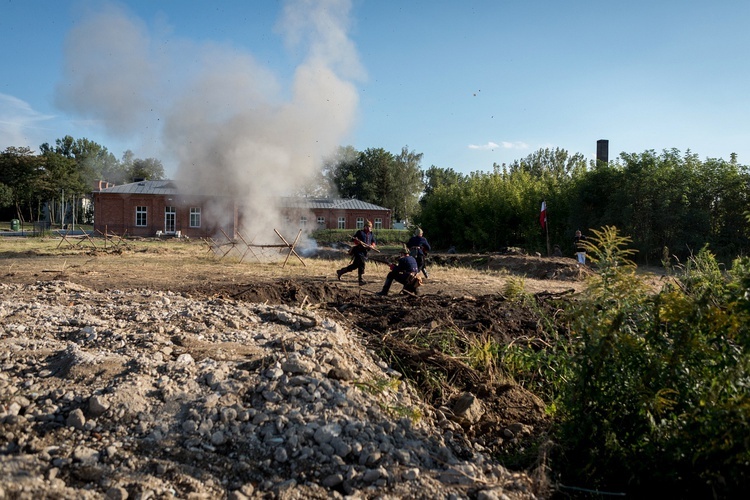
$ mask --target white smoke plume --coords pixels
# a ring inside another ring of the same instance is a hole
[[[364,76],[354,45],[348,36],[350,0],[288,0],[276,28],[290,50],[305,50],[291,82],[284,82],[250,54],[225,45],[210,43],[198,44],[177,38],[168,30],[149,32],[145,23],[111,3],[90,13],[71,30],[66,45],[66,57],[63,80],[58,87],[58,103],[61,108],[101,122],[110,134],[148,144],[157,144],[165,162],[175,161],[175,179],[185,192],[241,197],[251,215],[243,221],[246,237],[259,241],[277,239],[272,229],[279,224],[278,198],[295,192],[318,172],[323,159],[344,142],[355,123],[358,97],[353,81]]]

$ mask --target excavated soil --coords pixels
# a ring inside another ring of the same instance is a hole
[[[250,263],[224,264],[218,259],[205,266],[185,265],[176,273],[173,266],[160,266],[156,258],[163,250],[148,251],[148,259],[133,265],[131,259],[138,260],[138,253],[125,249],[117,252],[80,252],[67,255],[22,255],[7,253],[0,255],[4,268],[0,275],[5,283],[30,283],[54,279],[80,284],[95,290],[132,289],[136,288],[168,291],[199,299],[227,298],[254,303],[282,304],[314,309],[361,333],[370,348],[396,370],[414,381],[426,402],[437,409],[454,408],[460,395],[470,392],[482,401],[486,413],[479,424],[464,426],[465,438],[496,454],[516,452],[539,440],[548,427],[545,405],[539,397],[503,377],[501,369],[489,370],[472,367],[469,360],[443,352],[440,346],[447,335],[467,345],[505,344],[522,339],[544,340],[545,333],[540,324],[540,310],[551,316],[559,309],[561,301],[573,300],[592,270],[578,265],[573,259],[507,254],[431,255],[430,274],[416,296],[400,293],[401,286],[395,283],[388,298],[375,295],[382,285],[387,269],[383,263],[371,262],[366,275],[368,283],[364,288],[357,285],[355,272],[336,280],[335,269],[346,262],[339,251],[322,252],[305,260],[323,261],[326,274],[320,274],[320,261],[315,266],[316,272],[298,266],[263,266]],[[520,301],[506,297],[506,288],[514,279],[532,300]]]
[[[469,343],[474,339],[488,339],[501,344],[542,335],[535,308],[554,309],[556,299],[569,298],[584,287],[584,280],[592,271],[576,264],[574,259],[559,257],[548,258],[519,254],[432,254],[429,261],[430,274],[416,296],[399,294],[401,286],[395,282],[388,297],[377,296],[388,270],[383,262],[394,257],[380,254],[367,266],[367,286],[358,287],[355,273],[345,275],[341,281],[335,279],[335,269],[341,266],[341,252],[334,249],[320,250],[317,255],[300,260],[291,259],[280,274],[280,263],[262,266],[249,262],[237,264],[215,260],[206,266],[184,266],[176,274],[173,268],[159,265],[159,258],[169,258],[168,251],[159,248],[131,252],[127,248],[112,252],[85,251],[61,256],[4,253],[2,280],[8,283],[28,283],[48,279],[61,279],[101,290],[131,288],[144,288],[184,293],[194,297],[222,297],[269,304],[284,304],[323,309],[335,319],[365,333],[373,349],[403,370],[418,377],[421,369],[426,366],[446,372],[439,377],[446,383],[423,389],[433,405],[439,406],[463,391],[477,392],[495,416],[484,428],[471,431],[484,436],[515,421],[539,427],[545,421],[543,405],[538,398],[517,386],[498,380],[495,373],[483,373],[442,354],[426,341],[403,341],[407,337],[428,339],[446,331],[460,332]],[[521,281],[525,292],[534,296],[535,309],[507,299],[503,292],[510,279]],[[330,262],[330,273],[326,275],[312,274],[298,264],[313,261]],[[149,255],[141,264],[131,265],[129,261],[139,257],[139,253]]]

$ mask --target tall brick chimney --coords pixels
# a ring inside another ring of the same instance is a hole
[[[608,164],[608,140],[601,139],[597,141],[597,146],[596,155],[597,165],[600,161]]]

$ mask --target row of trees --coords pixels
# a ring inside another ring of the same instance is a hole
[[[152,158],[138,159],[128,149],[119,161],[107,148],[85,138],[77,140],[66,135],[52,146],[47,143],[41,144],[39,154],[35,154],[30,148],[7,147],[0,155],[0,208],[12,208],[13,216],[23,221],[36,221],[45,219],[44,209],[48,210],[51,220],[58,220],[57,207],[77,205],[77,201],[91,192],[96,180],[105,180],[118,184],[131,181],[136,178],[159,179],[164,178],[164,170],[160,161]]]
[[[493,172],[462,175],[450,169],[429,168],[426,173],[426,187],[417,221],[428,232],[432,246],[480,250],[494,250],[510,246],[520,246],[532,251],[547,252],[546,235],[538,223],[542,200],[547,201],[549,238],[552,244],[559,244],[565,254],[572,255],[572,238],[576,229],[586,231],[612,225],[633,238],[640,262],[657,264],[670,256],[685,258],[709,243],[713,251],[722,256],[734,256],[747,251],[750,237],[745,219],[750,193],[750,172],[747,166],[738,164],[733,154],[728,162],[722,159],[701,160],[689,151],[683,155],[678,150],[666,150],[659,154],[651,150],[640,154],[622,154],[615,162],[587,164],[580,154],[569,155],[565,150],[544,149],[510,165],[494,166]]]
[[[329,191],[394,209],[394,220],[405,220],[423,227],[434,247],[479,251],[494,251],[507,247],[520,247],[545,254],[556,243],[566,256],[573,253],[572,239],[576,228],[585,232],[605,226],[614,226],[633,238],[639,262],[659,264],[671,255],[684,259],[709,243],[713,251],[724,258],[734,256],[747,251],[750,237],[745,220],[750,193],[750,171],[731,154],[729,161],[709,158],[703,161],[689,151],[684,154],[674,149],[661,152],[623,153],[613,162],[587,162],[581,153],[571,154],[562,149],[543,149],[508,165],[493,165],[492,171],[462,174],[452,169],[433,166],[424,171],[420,167],[421,155],[404,147],[398,156],[379,148],[359,152],[350,146],[342,149],[325,164],[321,177]],[[545,232],[538,223],[542,200],[547,202],[548,224]]]
[[[562,149],[543,149],[510,164],[494,165],[492,171],[462,174],[452,169],[432,166],[425,171],[421,168],[422,155],[405,146],[397,155],[378,147],[359,151],[348,145],[324,162],[316,183],[311,183],[302,194],[313,196],[336,196],[355,198],[392,209],[393,219],[421,225],[435,248],[454,246],[459,250],[490,251],[517,246],[547,254],[549,244],[558,244],[566,255],[572,254],[572,238],[576,229],[587,230],[613,225],[632,237],[641,262],[658,263],[670,254],[683,258],[707,244],[720,256],[732,256],[746,251],[750,238],[744,219],[750,195],[750,171],[733,155],[728,159],[701,159],[689,151],[682,155],[678,150],[622,154],[613,162],[589,162],[579,153],[571,154]],[[21,220],[39,220],[43,206],[56,206],[61,197],[74,199],[90,192],[94,180],[101,179],[118,184],[139,178],[162,179],[165,173],[159,159],[138,159],[128,150],[119,161],[105,147],[88,140],[65,136],[52,146],[43,143],[37,156],[27,148],[7,148],[0,156],[0,207],[12,206]],[[541,201],[547,201],[548,224],[546,233],[538,223]]]

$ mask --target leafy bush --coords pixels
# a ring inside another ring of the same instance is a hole
[[[312,232],[311,237],[320,245],[333,245],[341,243],[349,243],[356,230],[352,229],[323,229]],[[388,229],[373,230],[378,246],[391,245],[396,245],[407,242],[411,235],[408,230]]]
[[[682,274],[657,294],[651,294],[635,273],[635,266],[629,259],[632,251],[625,249],[630,240],[617,234],[616,228],[605,227],[591,238],[587,252],[599,271],[574,309],[571,324],[572,332],[571,383],[566,386],[559,402],[556,436],[560,446],[552,465],[566,484],[654,497],[662,493],[674,497],[730,497],[740,495],[750,481],[750,401],[748,397],[750,358],[748,354],[750,322],[750,263],[747,258],[736,260],[729,274],[720,273],[715,257],[705,248],[689,261]]]

